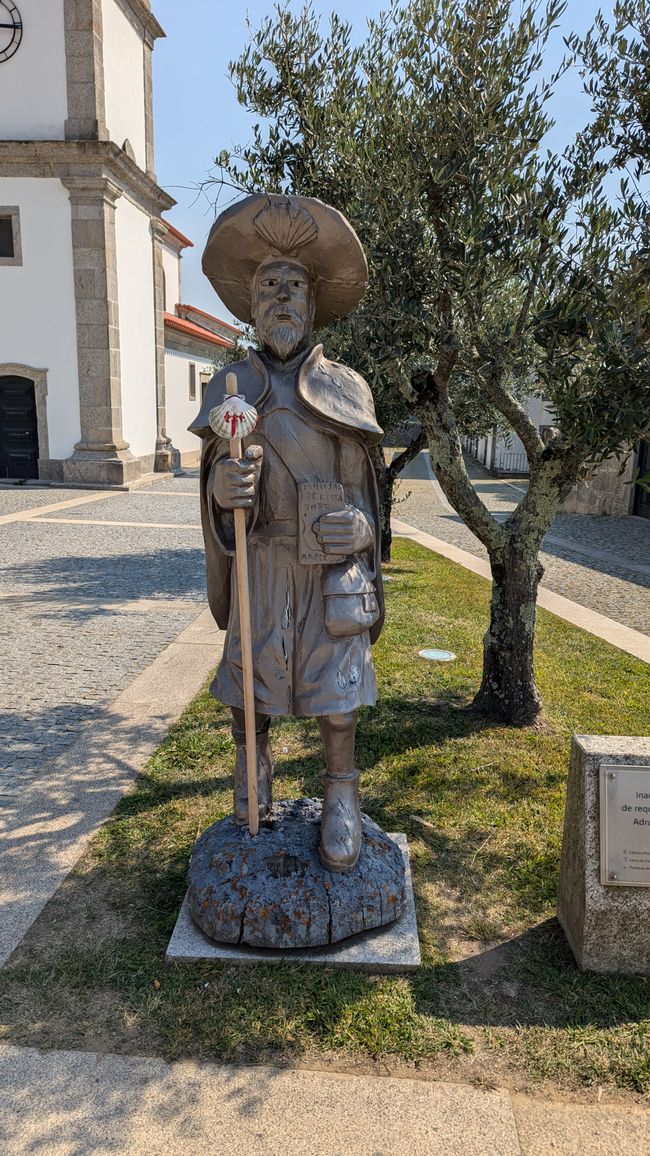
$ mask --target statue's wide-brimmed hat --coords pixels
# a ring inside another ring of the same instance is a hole
[[[212,228],[203,255],[203,270],[225,305],[243,322],[251,322],[251,293],[253,276],[260,265],[274,259],[289,259],[297,261],[308,269],[313,279],[316,304],[315,327],[321,327],[352,312],[364,294],[368,280],[368,267],[362,246],[353,228],[341,213],[315,198],[275,194],[256,194],[241,200],[220,214]]]

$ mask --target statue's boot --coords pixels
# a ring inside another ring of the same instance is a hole
[[[258,798],[258,819],[261,824],[268,818],[272,805],[272,783],[274,771],[274,761],[269,737],[270,717],[256,714],[256,755]],[[236,757],[234,771],[234,820],[239,825],[247,825],[249,820],[248,803],[247,762],[246,755],[244,711],[232,707],[233,719],[232,733],[236,746]]]
[[[355,866],[360,854],[362,833],[359,794],[359,770],[354,767],[354,743],[356,728],[356,714],[352,712],[348,714],[322,716],[319,721],[326,757],[326,767],[319,850],[319,858],[324,868],[336,872],[348,872]]]

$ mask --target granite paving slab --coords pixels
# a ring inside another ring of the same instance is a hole
[[[276,1156],[287,1152],[295,1156],[520,1156],[521,1150],[507,1092],[416,1080],[267,1067],[239,1067],[183,1061],[168,1064],[160,1059],[75,1052],[46,1052],[0,1045],[0,1125],[3,1137],[3,1156],[37,1152],[53,1156],[102,1156],[123,1152],[133,1156],[184,1156],[195,1152],[207,1156]]]

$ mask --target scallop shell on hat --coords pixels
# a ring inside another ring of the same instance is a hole
[[[258,417],[256,409],[245,401],[243,395],[234,394],[225,396],[223,402],[218,406],[210,410],[208,419],[210,427],[218,436],[230,438],[243,438],[253,431],[257,423]]]
[[[297,254],[301,248],[315,240],[319,231],[313,217],[305,207],[292,202],[288,199],[271,202],[254,217],[253,222],[256,231],[277,252],[284,255]]]

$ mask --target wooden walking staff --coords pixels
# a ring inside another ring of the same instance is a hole
[[[249,831],[254,836],[258,834],[259,825],[254,686],[246,524],[246,509],[234,508],[237,590],[239,611],[243,680]],[[209,425],[218,436],[230,438],[230,457],[237,460],[242,459],[242,439],[255,428],[258,416],[256,411],[237,391],[237,380],[235,372],[226,374],[227,393],[222,404],[209,412]]]

